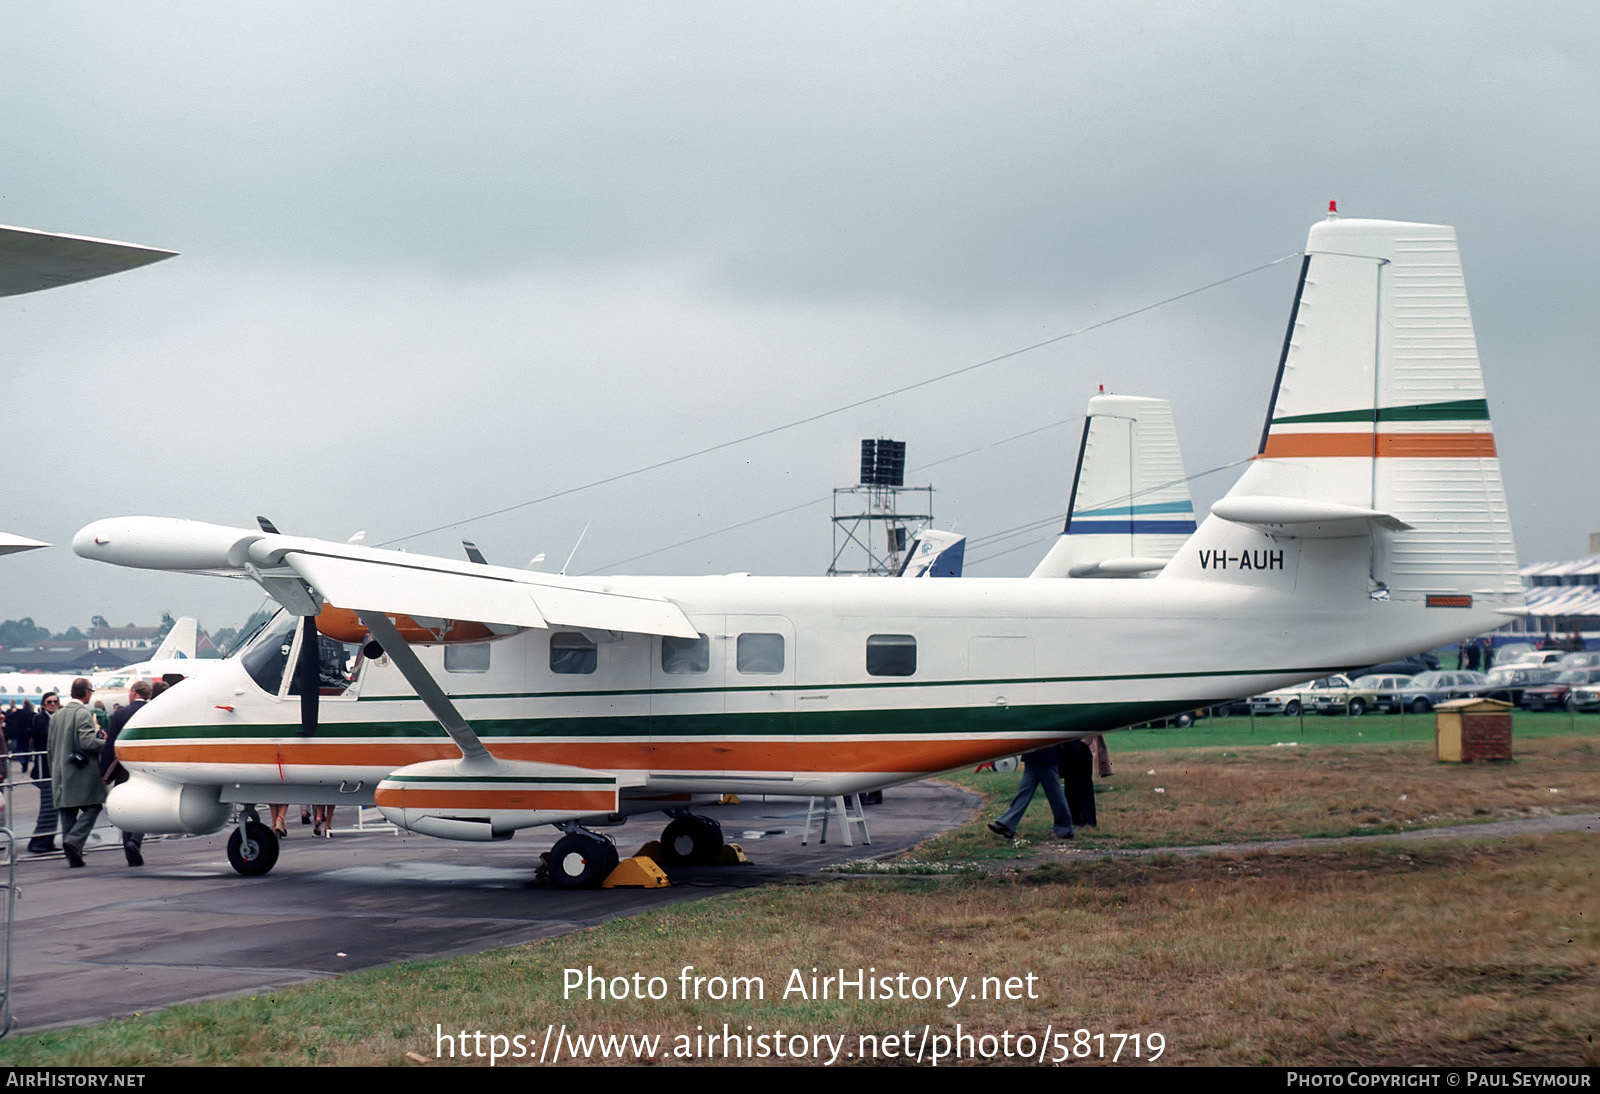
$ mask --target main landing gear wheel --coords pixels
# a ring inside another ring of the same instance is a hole
[[[689,814],[677,817],[668,824],[660,839],[664,863],[668,865],[704,865],[714,862],[725,844],[720,823],[712,818]]]
[[[267,874],[276,863],[279,853],[279,839],[269,827],[257,821],[249,820],[236,827],[227,844],[227,853],[230,864],[240,874],[246,876],[261,876]]]
[[[572,832],[558,840],[548,854],[548,875],[552,883],[559,888],[576,889],[598,887],[618,865],[619,857],[615,845],[610,839],[588,832]]]

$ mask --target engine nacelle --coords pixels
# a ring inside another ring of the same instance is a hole
[[[618,812],[619,779],[612,773],[568,766],[533,762],[440,760],[416,764],[391,772],[375,789],[374,802],[387,820],[399,827],[440,838],[469,841],[505,840],[517,829]]]
[[[108,818],[119,829],[136,833],[208,834],[221,829],[230,817],[231,806],[219,800],[220,786],[177,784],[148,774],[133,772],[128,781],[110,789],[106,809]]]

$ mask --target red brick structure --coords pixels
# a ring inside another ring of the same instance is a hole
[[[1436,709],[1436,759],[1441,762],[1509,761],[1513,759],[1512,738],[1513,721],[1510,704],[1494,699],[1469,698],[1440,703]]]

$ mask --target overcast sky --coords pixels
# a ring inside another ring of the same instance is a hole
[[[124,570],[78,560],[64,544],[90,519],[143,512],[249,526],[260,512],[291,533],[379,543],[622,473],[988,359],[1297,252],[1333,197],[1344,213],[1457,226],[1522,559],[1577,557],[1600,524],[1594,375],[1600,18],[1592,4],[1026,3],[149,3],[13,4],[0,9],[0,223],[120,239],[182,252],[146,270],[0,302],[7,445],[3,529],[62,545],[3,561],[0,618],[29,616],[53,628],[196,613],[212,629],[238,622],[259,599],[246,584]],[[663,552],[657,549],[815,499],[853,481],[860,436],[904,438],[912,468],[975,450],[911,477],[935,485],[937,523],[979,537],[1060,516],[1083,403],[1097,388],[1172,398],[1191,473],[1249,456],[1259,433],[1297,272],[1291,260],[1126,321],[749,444],[406,542],[407,548],[455,555],[463,535],[510,565],[544,552],[557,568],[590,521],[573,572],[629,561],[628,571],[822,573],[833,554],[826,502]],[[1047,548],[1048,528],[1008,554],[968,550],[972,575],[1025,574]],[[1226,473],[1195,483],[1202,505],[1227,489]]]

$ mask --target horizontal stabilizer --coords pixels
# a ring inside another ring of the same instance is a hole
[[[1270,534],[1306,538],[1335,538],[1366,535],[1374,525],[1394,531],[1407,531],[1411,526],[1391,515],[1360,507],[1300,498],[1255,495],[1242,497],[1228,496],[1213,505],[1212,513],[1224,520],[1253,527]]]
[[[1166,566],[1168,559],[1128,557],[1126,558],[1107,559],[1073,566],[1068,571],[1067,576],[1071,578],[1110,577],[1129,577],[1158,572]]]

